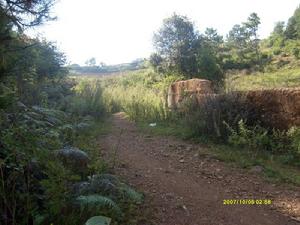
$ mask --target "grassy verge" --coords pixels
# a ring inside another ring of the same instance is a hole
[[[300,87],[300,68],[284,68],[273,72],[257,73],[250,75],[234,75],[227,77],[226,82],[226,90],[235,90],[244,91],[261,89],[284,88],[289,88]]]
[[[249,169],[255,166],[260,166],[264,168],[263,173],[264,177],[268,180],[273,182],[277,182],[288,183],[296,185],[300,185],[300,169],[296,167],[289,166],[284,163],[285,159],[285,156],[278,156],[268,153],[253,153],[253,151],[239,149],[228,145],[218,144],[213,143],[206,140],[208,148],[207,154],[213,155],[213,156],[222,161],[245,169]],[[148,123],[139,123],[138,125],[141,130],[152,135],[159,135],[174,136],[180,138],[184,140],[188,139],[192,140],[197,143],[204,143],[202,138],[194,139],[191,134],[182,124],[176,123],[164,123],[160,123],[155,127],[150,127]]]
[[[92,162],[90,166],[92,170],[98,173],[104,173],[108,172],[108,166],[109,168],[108,162],[103,159],[102,158],[100,149],[101,147],[98,142],[98,140],[99,136],[107,134],[110,132],[112,126],[111,123],[111,119],[112,118],[108,117],[106,119],[96,120],[94,124],[87,130],[78,136],[74,142],[74,145],[81,149],[83,149],[87,152],[90,157]]]

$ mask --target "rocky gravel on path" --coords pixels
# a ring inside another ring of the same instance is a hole
[[[111,133],[98,139],[100,143],[104,157],[110,157],[116,150],[117,163],[115,171],[134,187],[145,194],[145,203],[143,207],[151,212],[148,221],[141,221],[141,225],[148,225],[152,224],[159,225],[293,225],[300,224],[300,188],[270,183],[261,178],[262,167],[253,167],[250,171],[234,167],[220,161],[210,153],[204,146],[183,141],[170,137],[160,137],[142,133],[134,124],[125,119],[123,113],[118,113],[113,116],[113,127]],[[227,201],[225,205],[223,200],[247,200],[258,200],[255,205],[231,204]],[[259,204],[264,202],[259,200],[271,200],[272,204]]]

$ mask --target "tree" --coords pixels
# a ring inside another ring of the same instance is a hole
[[[276,23],[274,27],[273,31],[271,35],[284,36],[285,30],[285,23],[284,21],[280,21]]]
[[[300,7],[298,7],[295,11],[292,17],[289,18],[285,32],[286,38],[289,39],[299,39],[300,37]]]
[[[204,78],[216,81],[220,81],[223,76],[222,70],[220,64],[220,59],[218,56],[223,40],[222,36],[218,35],[217,31],[211,27],[207,29],[204,35],[199,35],[195,29],[193,24],[187,17],[174,14],[173,16],[164,20],[163,25],[154,36],[154,45],[158,53],[151,54],[150,59],[150,63],[157,69],[164,72],[173,72],[183,75],[188,78],[195,77]]]
[[[24,51],[29,48],[36,44],[31,42],[28,45],[28,39],[23,33],[24,29],[42,24],[45,21],[53,19],[50,15],[50,8],[54,5],[54,0],[0,0],[0,56],[1,60],[0,65],[0,78],[9,75],[13,68],[15,71],[16,67],[14,65],[15,62],[22,59],[19,59]]]
[[[221,45],[222,45],[224,41],[223,40],[223,36],[222,36],[218,34],[216,29],[212,28],[206,28],[205,32],[203,36],[205,40],[208,44],[213,50],[217,50],[220,46]]]
[[[229,49],[234,53],[232,54],[236,54],[240,61],[244,60],[247,48],[247,41],[248,35],[247,35],[245,27],[240,25],[234,25],[232,29],[231,31],[230,29],[227,39],[227,45],[229,45]]]
[[[157,33],[155,33],[153,38],[154,46],[159,54],[167,64],[167,69],[171,71],[183,74],[189,76],[196,72],[195,67],[195,50],[193,46],[197,37],[197,33],[195,32],[193,24],[187,17],[174,14],[169,18],[165,19],[162,26]]]
[[[244,23],[248,36],[249,41],[248,46],[249,44],[250,51],[254,52],[256,57],[256,63],[259,63],[261,67],[261,60],[259,48],[259,42],[258,33],[257,33],[259,25],[261,24],[260,19],[256,13],[252,13],[248,18],[247,22]]]
[[[160,72],[162,68],[163,59],[160,55],[156,53],[152,53],[150,56],[150,57],[149,61],[151,66],[157,71],[155,72]]]
[[[53,6],[56,0],[0,0],[0,7],[2,11],[11,22],[15,26],[20,30],[22,30],[27,27],[37,26],[41,24],[45,21],[54,19],[50,14],[50,10]]]
[[[273,52],[280,52],[282,48],[285,44],[285,22],[281,21],[275,24],[273,31],[268,39],[267,38],[268,47],[272,47],[273,48]]]
[[[201,42],[197,52],[196,57],[197,74],[202,78],[208,79],[213,81],[218,82],[222,81],[223,77],[223,73],[217,57],[213,50],[213,49],[208,46],[203,42]]]
[[[92,67],[96,66],[96,61],[95,57],[91,57],[93,58],[88,59],[85,63],[87,66]]]
[[[223,60],[224,52],[224,43],[223,36],[222,36],[218,34],[216,29],[212,28],[206,28],[204,35],[202,35],[204,43],[205,43],[206,47],[210,49],[210,50],[216,58],[217,62],[221,65]]]
[[[233,55],[233,59],[235,62],[237,67],[241,68],[242,67],[249,67],[255,64],[260,62],[259,40],[257,31],[260,24],[260,19],[256,13],[252,13],[248,18],[246,22],[245,22],[240,25],[239,24],[235,25],[229,33],[227,39],[227,44],[229,48]]]
[[[249,17],[248,18],[247,22],[243,23],[244,26],[250,39],[254,40],[258,39],[258,33],[257,35],[258,27],[261,24],[260,19],[256,13],[251,13]]]
[[[99,65],[100,68],[102,68],[106,67],[106,64],[104,62],[100,62]]]

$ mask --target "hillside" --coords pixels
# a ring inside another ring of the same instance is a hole
[[[280,88],[293,88],[300,87],[300,67],[285,67],[273,70],[272,72],[257,72],[250,74],[231,74],[227,75],[225,82],[225,87],[226,91],[238,90],[242,91],[251,90],[265,89]]]

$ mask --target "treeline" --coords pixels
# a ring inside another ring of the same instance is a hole
[[[77,75],[84,74],[105,74],[122,72],[127,71],[132,71],[142,69],[144,69],[146,65],[145,66],[146,60],[144,59],[137,59],[129,63],[125,63],[113,65],[107,65],[104,63],[99,63],[98,66],[95,58],[90,58],[92,59],[87,60],[85,64],[87,64],[85,66],[81,66],[78,64],[73,64],[68,66],[70,73],[75,74],[73,75],[79,74]]]
[[[198,77],[205,78],[216,81],[221,81],[224,77],[225,72],[229,70],[241,70],[246,69],[252,71],[263,71],[269,65],[273,58],[281,54],[284,56],[291,56],[298,59],[299,55],[300,45],[299,47],[300,8],[296,8],[294,15],[288,21],[287,25],[283,22],[278,22],[274,28],[274,30],[269,37],[263,40],[259,39],[258,31],[260,23],[260,18],[256,13],[252,13],[244,23],[234,25],[225,38],[216,32],[218,31],[212,28],[207,28],[203,34],[196,30],[194,25],[187,17],[175,14],[164,20],[161,28],[155,33],[153,41],[156,52],[150,56],[150,62],[157,72],[179,74],[183,75],[188,78],[193,77]]]

